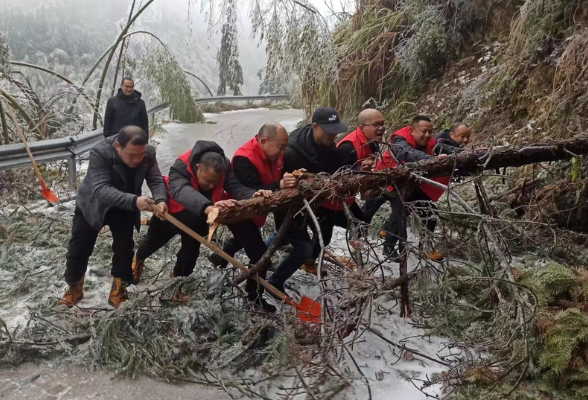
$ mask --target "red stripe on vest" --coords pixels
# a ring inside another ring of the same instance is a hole
[[[438,201],[443,194],[444,190],[426,183],[421,183],[421,189],[432,201]],[[386,168],[393,168],[397,166],[397,163],[391,155],[388,149],[383,155],[381,160],[377,164],[375,169],[380,170]],[[395,136],[400,136],[406,139],[409,144],[414,148],[416,148],[416,143],[410,132],[411,127],[407,126],[395,132],[390,139],[391,144]],[[436,144],[435,139],[431,138],[427,144],[426,154],[430,155],[434,155],[434,148]],[[440,177],[431,179],[446,186],[447,186],[451,180],[451,176],[444,176]],[[393,192],[393,187],[389,185],[388,190]]]
[[[185,210],[185,206],[180,203],[174,199],[170,192],[169,187],[169,177],[164,175],[164,181],[165,181],[168,193],[168,210],[170,214],[178,213]],[[195,190],[200,191],[197,179],[190,165],[190,157],[193,150],[189,150],[177,158],[182,161],[187,165],[187,169],[191,176],[191,185]],[[221,200],[223,195],[224,183],[225,178],[224,175],[219,184],[213,189],[212,198],[212,202],[213,204]]]
[[[259,173],[263,185],[268,185],[281,181],[283,170],[283,153],[276,161],[272,162],[268,160],[258,141],[258,134],[254,138],[247,142],[236,151],[233,158],[239,156],[248,158]],[[264,225],[267,218],[267,214],[252,219],[256,226],[261,227]]]
[[[373,154],[371,147],[367,138],[360,128],[358,128],[341,140],[337,145],[337,147],[346,142],[351,142],[354,146],[357,156],[357,162],[359,163],[366,159]],[[322,207],[332,210],[337,211],[343,210],[343,207],[340,201],[334,200],[327,200],[322,205]],[[350,207],[355,201],[355,196],[350,196],[343,200]]]

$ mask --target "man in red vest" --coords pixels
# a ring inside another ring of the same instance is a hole
[[[238,200],[264,195],[263,191],[256,191],[241,185],[230,170],[230,164],[221,147],[213,141],[197,141],[193,149],[181,155],[170,169],[169,177],[164,177],[168,190],[168,203],[169,213],[202,236],[208,235],[207,216],[214,206],[221,207],[233,207]],[[200,251],[200,243],[178,229],[169,222],[153,218],[147,234],[139,245],[133,265],[133,275],[134,283],[138,283],[144,268],[144,261],[168,242],[178,233],[181,237],[181,247],[178,253],[172,277],[188,277],[193,271]],[[252,262],[256,262],[264,253],[256,252],[255,242],[250,242],[254,245],[245,249]],[[174,295],[174,300],[188,302],[188,298],[178,291]],[[225,191],[234,198],[227,200],[222,200]]]
[[[263,125],[256,136],[238,149],[235,153],[232,160],[232,171],[241,184],[256,191],[263,190],[275,191],[295,187],[296,179],[291,173],[283,173],[283,153],[288,144],[288,134],[284,127],[276,123],[268,123]],[[253,242],[259,248],[257,252],[263,254],[267,249],[267,245],[263,242],[259,228],[263,227],[268,215],[261,215],[250,221],[245,221],[233,224],[229,227],[235,236],[226,241],[223,250],[232,256],[238,251],[246,246],[248,242]],[[263,292],[263,287],[256,284],[253,280],[245,287],[249,297],[259,299],[254,303],[261,305],[264,310],[271,312],[275,311],[275,307],[265,302],[261,296]],[[224,268],[228,263],[214,252],[208,259],[215,265]],[[258,275],[265,278],[265,270]]]
[[[387,168],[393,168],[397,166],[395,159],[402,163],[423,161],[434,157],[434,150],[436,142],[433,136],[433,125],[429,117],[419,115],[413,119],[411,125],[399,130],[392,135],[391,140],[394,157],[389,150],[384,153],[382,159],[376,164],[376,170]],[[384,226],[385,235],[384,254],[394,260],[398,260],[398,253],[395,247],[398,239],[398,226],[401,200],[392,187],[388,187],[388,193],[379,198],[366,201],[363,209],[367,222],[370,222],[377,211],[386,201],[390,201],[392,211]],[[434,232],[437,221],[437,215],[435,203],[445,191],[423,182],[418,189],[402,200],[407,203],[412,203],[418,209],[418,213],[430,232]],[[429,255],[433,261],[442,261],[443,255],[434,251]],[[434,178],[440,183],[447,185],[451,177]],[[447,156],[442,154],[438,157]]]
[[[379,143],[382,142],[385,131],[385,121],[381,112],[375,109],[366,109],[361,111],[357,118],[358,128],[338,142],[337,149],[342,165],[353,167],[364,170],[370,170],[373,164],[374,157],[379,150]]]

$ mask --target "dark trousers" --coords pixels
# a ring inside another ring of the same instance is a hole
[[[267,249],[265,242],[264,242],[259,229],[252,221],[243,221],[238,223],[228,225],[229,230],[232,232],[234,238],[231,239],[234,247],[232,250],[237,249],[230,255],[233,255],[243,247],[249,259],[250,266],[255,265],[261,258]],[[255,279],[249,279],[246,284],[246,290],[248,297],[252,300],[263,294],[263,288]],[[266,277],[266,268],[264,268],[257,275],[265,280]]]
[[[317,256],[314,255],[313,242],[308,232],[307,225],[303,222],[294,220],[291,224],[286,233],[286,237],[288,241],[292,246],[292,250],[277,268],[269,280],[271,284],[278,287],[282,287],[289,278],[307,261]]]
[[[132,282],[132,263],[134,252],[133,230],[136,222],[136,212],[116,208],[108,211],[103,224],[109,226],[112,236],[112,261],[111,276],[120,278],[126,282]],[[99,232],[90,226],[77,206],[74,213],[72,228],[72,235],[70,239],[66,256],[66,270],[64,275],[66,282],[70,285],[77,283],[85,276],[89,259],[92,254]]]
[[[352,229],[353,234],[353,239],[357,239],[360,235],[359,231],[353,229],[355,227],[349,227],[349,222],[344,210],[337,211],[324,208],[321,207],[317,212],[317,216],[319,216],[319,225],[321,230],[324,246],[329,245],[331,241],[334,227],[337,226],[346,229]],[[361,222],[365,221],[364,215],[358,204],[354,202],[349,208],[350,212],[357,221]],[[315,243],[314,258],[318,257],[320,250],[320,245],[316,239]]]
[[[158,218],[154,217],[151,221],[147,234],[141,242],[137,251],[137,259],[143,261],[165,245],[178,233],[181,237],[181,246],[178,252],[176,261],[173,272],[174,277],[187,277],[193,272],[200,252],[200,243],[167,221],[162,221]],[[200,235],[204,236],[208,234],[208,224],[190,212],[185,210],[171,215],[186,225]]]
[[[364,215],[365,221],[369,225],[377,212],[385,203],[391,199],[391,195],[383,194],[382,196],[375,198],[367,200],[363,203],[362,211]]]
[[[371,199],[365,202],[363,210],[367,223],[370,223],[376,213],[379,209],[386,201],[390,201],[391,212],[384,224],[382,228],[386,233],[385,245],[393,247],[397,244],[399,234],[398,230],[401,201],[396,193],[392,191],[392,194],[387,194],[375,199]],[[419,190],[404,199],[406,205],[407,211],[416,210],[417,214],[425,224],[427,228],[430,232],[434,232],[437,222],[438,209],[434,203],[423,191]]]

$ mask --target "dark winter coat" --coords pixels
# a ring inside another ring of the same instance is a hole
[[[392,149],[398,160],[403,163],[423,161],[434,157],[426,153],[427,149],[426,146],[422,148],[417,147],[413,147],[405,138],[399,135],[394,135],[392,142]]]
[[[179,203],[192,213],[202,218],[205,216],[204,212],[207,207],[213,205],[212,198],[212,191],[208,192],[198,191],[192,184],[192,175],[187,167],[196,165],[203,155],[208,152],[214,152],[219,154],[225,159],[226,169],[226,173],[224,181],[224,189],[233,199],[242,200],[251,198],[256,190],[244,186],[238,181],[231,169],[230,161],[226,157],[222,148],[216,142],[199,140],[195,144],[192,150],[189,160],[189,165],[180,159],[177,159],[170,169],[169,176],[169,191],[171,196]]]
[[[465,150],[456,142],[451,138],[449,130],[448,129],[441,132],[435,136],[436,144],[434,151],[436,155],[442,154],[446,154],[450,155],[459,153]]]
[[[105,138],[119,133],[120,129],[128,125],[140,126],[148,135],[149,131],[149,125],[145,102],[141,98],[141,93],[136,91],[130,96],[125,95],[119,87],[118,94],[109,99],[107,103],[104,120],[104,126],[103,130]]]
[[[135,226],[138,231],[140,227],[140,213],[136,207],[136,198],[141,195],[143,182],[146,181],[156,203],[167,201],[167,190],[157,162],[155,148],[147,144],[147,151],[143,162],[137,167],[132,170],[121,161],[115,146],[117,135],[105,139],[103,143],[96,146],[90,152],[89,164],[86,176],[81,185],[76,198],[76,205],[81,211],[88,224],[98,231],[102,228],[106,213],[113,207],[136,212]],[[126,181],[129,175],[134,177],[134,184]],[[127,190],[133,188],[132,193]]]
[[[284,153],[284,172],[290,173],[298,169],[304,168],[310,173],[315,173],[326,172],[331,174],[338,170],[341,164],[335,147],[317,146],[315,143],[311,124],[295,130],[289,136],[288,146]]]

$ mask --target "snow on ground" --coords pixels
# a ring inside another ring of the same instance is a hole
[[[24,326],[28,319],[29,306],[33,304],[49,304],[57,300],[66,288],[62,275],[65,265],[66,240],[69,235],[68,228],[74,209],[74,203],[70,202],[54,207],[48,207],[44,202],[37,202],[24,208],[6,207],[1,213],[3,223],[18,214],[45,231],[50,220],[54,220],[53,227],[57,233],[46,243],[31,242],[29,246],[25,243],[13,244],[8,251],[5,247],[3,257],[8,252],[11,258],[3,261],[3,267],[0,271],[0,281],[4,288],[24,279],[13,271],[26,266],[30,283],[37,282],[30,289],[16,295],[0,308],[0,317],[6,321],[10,330]],[[411,400],[427,399],[426,395],[415,387],[408,378],[425,380],[433,374],[442,372],[445,368],[441,365],[421,358],[417,355],[402,358],[398,350],[370,332],[363,332],[360,337],[356,337],[352,349],[353,358],[369,383],[372,399],[381,400],[393,398]],[[395,300],[381,298],[376,301],[370,324],[393,342],[403,344],[436,359],[436,354],[444,354],[446,339],[427,336],[427,332],[411,325],[411,320],[399,317],[400,310]],[[110,253],[110,239],[108,231],[104,230],[101,234],[95,253],[91,260],[85,283],[85,296],[79,305],[84,308],[108,308],[107,299],[111,279],[109,275]],[[297,290],[311,297],[319,295],[315,277],[299,270],[290,282]],[[164,269],[161,280],[166,278],[172,263],[168,256],[156,254],[148,264],[146,274],[151,277]],[[368,399],[368,391],[365,380],[361,378],[356,380],[353,387],[339,397],[346,399]],[[331,245],[333,252],[343,254],[346,250],[345,233],[341,228],[337,228]],[[344,355],[342,366],[360,378],[360,374],[348,355]],[[441,387],[432,386],[425,389],[428,396],[441,397]],[[146,290],[150,285],[144,283],[130,290],[136,293]],[[416,260],[410,259],[410,267],[416,267]],[[277,382],[272,387],[278,393]],[[203,251],[201,259],[208,253]],[[397,275],[398,270],[396,265],[394,270]],[[347,340],[354,339],[352,334]]]

